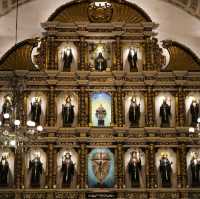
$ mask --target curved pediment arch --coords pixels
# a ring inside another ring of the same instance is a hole
[[[110,22],[116,22],[135,23],[148,22],[152,22],[151,18],[148,15],[143,9],[134,4],[127,1],[113,0],[110,1],[111,5],[112,3],[113,11],[112,16]],[[74,1],[67,3],[60,7],[49,17],[48,22],[52,22],[71,23],[78,21],[89,21],[88,12],[88,7],[90,3],[90,1],[82,0],[80,1]]]

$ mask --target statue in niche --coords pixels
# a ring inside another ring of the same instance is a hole
[[[160,164],[159,169],[161,178],[162,186],[163,187],[171,187],[171,178],[172,170],[171,166],[173,163],[169,161],[168,156],[166,153],[162,153],[164,154],[161,154]]]
[[[199,187],[200,185],[200,159],[199,161],[198,155],[197,153],[193,153],[192,156],[192,158],[190,162],[191,175],[192,183],[192,187]]]
[[[130,68],[130,71],[137,71],[137,64],[138,58],[137,51],[131,48],[129,50],[128,56],[128,60]]]
[[[8,179],[9,169],[9,165],[6,155],[2,155],[0,163],[0,186],[8,186]]]
[[[170,127],[170,123],[171,109],[171,103],[170,101],[170,105],[168,105],[166,99],[165,100],[164,98],[163,103],[160,108],[161,125],[161,127]]]
[[[107,66],[107,62],[105,58],[103,56],[102,52],[99,52],[99,53],[95,60],[95,69],[98,71],[102,71],[106,70]]]
[[[130,177],[131,183],[131,187],[140,187],[140,174],[142,167],[141,162],[140,155],[138,151],[133,151],[132,153],[131,151],[131,156],[130,160],[128,164],[128,173]]]
[[[74,107],[71,103],[71,98],[69,95],[66,99],[66,103],[62,105],[62,113],[63,123],[63,127],[71,127],[73,123],[74,119]]]
[[[29,171],[31,171],[31,186],[34,187],[40,187],[40,184],[41,176],[43,173],[43,164],[40,159],[40,154],[39,156],[38,152],[33,160],[30,160],[29,165]]]
[[[8,114],[9,116],[7,119],[10,119],[12,115],[13,107],[13,101],[12,103],[13,100],[11,96],[10,95],[6,95],[5,97],[4,95],[4,102],[2,108],[3,122],[4,123],[6,119],[7,118],[4,118],[4,114]]]
[[[102,105],[101,103],[100,105],[97,109],[96,112],[96,116],[98,120],[98,126],[100,127],[104,127],[105,123],[104,125],[104,120],[106,116],[106,114],[107,114],[105,109]]]
[[[131,124],[129,125],[132,127],[139,127],[140,113],[140,104],[141,103],[137,104],[136,100],[137,99],[132,97],[131,99],[131,103],[129,109],[129,120]]]
[[[193,100],[190,106],[190,112],[192,117],[191,126],[196,126],[199,115],[199,113],[200,109],[199,111],[200,104],[195,100]]]
[[[63,63],[63,71],[70,71],[71,67],[71,66],[73,59],[72,49],[70,48],[68,48],[64,50],[62,59]]]
[[[71,183],[72,183],[75,172],[75,166],[72,160],[71,159],[71,154],[68,152],[66,152],[64,156],[62,158],[62,166],[61,171],[63,174],[63,179],[62,183],[63,187],[70,188]]]
[[[41,109],[41,98],[39,97],[35,97],[34,100],[34,102],[31,102],[31,120],[35,122],[37,125],[40,124],[40,118],[42,110]]]

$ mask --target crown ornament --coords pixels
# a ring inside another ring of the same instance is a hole
[[[113,14],[113,8],[112,4],[107,1],[103,1],[97,0],[96,1],[92,1],[88,6],[88,17],[90,21],[90,22],[97,23],[107,23],[111,21]]]

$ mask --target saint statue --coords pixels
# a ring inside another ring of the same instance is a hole
[[[160,108],[161,125],[161,127],[170,127],[170,123],[171,109],[171,102],[169,106],[167,103],[165,98],[163,101],[163,103]]]
[[[194,153],[190,162],[191,176],[192,183],[192,187],[199,187],[200,185],[200,160],[198,158],[198,154],[196,153]]]
[[[166,155],[164,152],[161,156],[159,169],[161,178],[162,186],[163,187],[171,187],[171,178],[172,170],[171,166],[173,163],[169,161],[167,153]]]
[[[129,125],[132,127],[139,127],[140,113],[140,103],[138,104],[136,103],[136,99],[132,97],[131,99],[131,103],[129,109],[129,120],[131,124]]]
[[[196,126],[199,115],[200,104],[196,102],[198,101],[194,100],[193,100],[190,106],[190,111],[192,119],[191,124],[191,126]]]
[[[41,98],[39,97],[35,97],[35,101],[33,102],[31,102],[31,121],[34,121],[37,125],[40,124],[41,109]]]
[[[9,164],[7,160],[7,157],[4,155],[3,154],[0,162],[0,186],[8,186],[8,180],[9,168]]]
[[[62,57],[63,61],[63,71],[70,71],[71,66],[73,59],[72,49],[71,48],[66,50],[65,50],[63,54],[63,59]]]
[[[31,186],[34,187],[40,187],[40,184],[41,176],[43,172],[43,164],[40,159],[40,157],[37,153],[36,156],[33,160],[30,160],[29,165],[29,171],[31,171]]]
[[[70,188],[71,183],[72,183],[75,171],[75,166],[72,160],[71,159],[71,154],[68,152],[66,152],[64,156],[62,158],[62,166],[61,171],[63,174],[63,179],[62,183],[63,187]]]
[[[71,98],[69,95],[66,99],[66,103],[62,105],[62,113],[63,123],[63,127],[71,127],[73,123],[74,119],[74,107],[71,103]]]
[[[102,53],[100,51],[99,53],[95,60],[95,69],[98,71],[102,71],[106,70],[107,66],[107,62],[105,58],[104,58]]]
[[[142,168],[141,164],[141,160],[138,152],[137,151],[133,151],[132,153],[131,151],[131,156],[130,160],[128,164],[128,173],[130,177],[131,183],[131,187],[140,187],[140,173]]]
[[[128,60],[130,68],[130,71],[137,71],[137,64],[138,58],[137,51],[132,49],[129,49]]]
[[[10,95],[6,95],[5,97],[4,95],[4,102],[2,108],[3,122],[4,123],[6,119],[7,118],[4,118],[4,114],[8,114],[9,116],[7,119],[10,119],[12,115],[13,108],[12,97]]]
[[[101,103],[100,105],[97,109],[96,112],[96,116],[98,120],[98,125],[99,127],[103,127],[104,125],[104,120],[106,116],[106,114],[107,114],[105,109],[102,105]]]

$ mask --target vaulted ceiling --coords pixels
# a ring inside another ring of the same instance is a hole
[[[171,39],[183,43],[193,50],[196,54],[200,56],[200,0],[128,0],[131,2],[136,4],[145,10],[154,22],[159,23],[159,28],[157,29],[158,35],[159,40]],[[41,22],[45,22],[52,13],[59,7],[70,0],[19,0],[20,4],[19,15],[19,21],[18,42],[28,38],[32,38],[37,36],[41,36],[42,31],[43,31],[40,25]],[[9,49],[14,45],[15,39],[15,17],[16,13],[15,10],[16,0],[0,0],[0,57]]]

